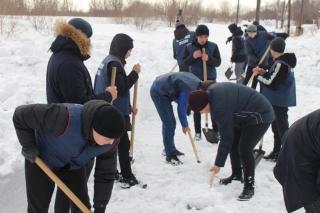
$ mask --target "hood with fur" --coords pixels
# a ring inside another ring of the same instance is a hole
[[[89,38],[80,30],[69,24],[64,21],[57,21],[54,27],[54,32],[56,37],[55,41],[54,41],[49,49],[53,51],[51,52],[58,52],[64,49],[69,49],[78,51],[79,54],[83,57],[88,57],[90,54],[91,46],[91,42]]]

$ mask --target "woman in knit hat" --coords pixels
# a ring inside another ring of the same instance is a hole
[[[253,155],[253,149],[267,130],[274,119],[274,113],[271,105],[265,97],[254,90],[243,85],[226,82],[227,83],[218,83],[209,87],[207,91],[200,90],[190,93],[189,100],[189,105],[192,111],[199,112],[211,113],[212,118],[217,122],[221,138],[216,157],[215,164],[211,169],[212,172],[218,173],[221,167],[224,167],[228,155],[230,151],[232,171],[231,177],[221,179],[220,183],[226,185],[235,180],[243,182],[242,172],[244,176],[244,187],[242,193],[239,195],[238,200],[250,200],[254,194],[255,172],[255,161]]]

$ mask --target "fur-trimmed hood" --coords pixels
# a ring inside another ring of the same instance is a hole
[[[73,49],[75,45],[81,55],[81,56],[87,58],[90,54],[91,46],[91,42],[89,38],[83,32],[71,25],[65,22],[60,20],[61,21],[57,21],[54,27],[54,33],[56,37],[55,41],[52,44],[50,48],[53,52],[57,52],[63,49]],[[71,38],[72,42],[70,40]]]

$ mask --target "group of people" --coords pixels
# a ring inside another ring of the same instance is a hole
[[[164,151],[166,162],[173,165],[183,164],[179,157],[185,154],[176,148],[174,141],[176,125],[172,102],[177,102],[178,115],[184,135],[191,131],[187,117],[188,110],[194,111],[195,135],[196,140],[201,140],[201,113],[210,113],[214,133],[219,143],[215,163],[210,170],[216,174],[223,168],[230,152],[232,175],[219,182],[226,185],[234,181],[244,182],[243,190],[237,200],[250,200],[254,195],[255,171],[254,149],[271,124],[274,135],[274,150],[265,158],[277,162],[274,172],[276,178],[283,186],[287,210],[292,211],[302,207],[306,208],[308,213],[320,212],[320,194],[317,188],[320,179],[319,174],[320,113],[317,111],[298,121],[289,129],[288,118],[288,107],[296,105],[294,70],[296,59],[294,53],[285,53],[285,40],[264,31],[258,31],[257,23],[247,27],[246,34],[235,24],[228,25],[232,36],[227,40],[232,42],[232,53],[231,62],[236,63],[235,69],[237,83],[226,82],[218,84],[216,67],[222,64],[218,44],[209,41],[209,27],[199,24],[194,32],[189,31],[183,23],[177,22],[173,40],[174,56],[178,63],[180,72],[172,72],[156,77],[151,86],[150,95],[161,120]],[[75,17],[68,22],[58,21],[55,27],[56,38],[50,48],[52,54],[47,67],[47,104],[36,104],[20,106],[15,110],[13,121],[25,160],[25,166],[28,207],[28,213],[47,212],[53,192],[54,184],[34,163],[39,156],[52,169],[90,210],[91,206],[88,194],[87,182],[94,165],[94,184],[93,207],[95,213],[104,213],[111,196],[114,180],[119,180],[125,189],[140,183],[132,172],[129,153],[130,143],[127,131],[131,131],[130,114],[138,112],[130,105],[130,89],[138,79],[141,68],[140,64],[135,64],[128,75],[125,70],[126,59],[130,56],[134,47],[132,38],[125,34],[116,34],[111,43],[109,53],[99,66],[93,85],[88,71],[83,62],[90,57],[92,29],[88,21]],[[57,190],[54,208],[56,212],[80,212],[61,191]],[[254,78],[253,88],[260,82],[260,92],[246,86],[253,74]],[[115,85],[111,82],[113,68],[116,68]],[[120,172],[117,171],[117,155],[119,156]],[[263,54],[270,49],[270,53],[263,60]],[[242,77],[246,66],[246,78]],[[203,78],[206,70],[208,79]]]

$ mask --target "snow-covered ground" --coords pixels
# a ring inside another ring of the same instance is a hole
[[[149,95],[150,84],[156,76],[168,72],[175,63],[172,57],[172,47],[173,29],[158,23],[143,31],[136,30],[135,26],[113,24],[107,19],[89,18],[95,32],[92,38],[93,48],[91,59],[85,62],[93,79],[100,62],[106,56],[112,37],[117,33],[128,33],[134,40],[135,48],[127,64],[127,71],[137,62],[141,63],[143,69],[139,82],[139,90],[138,99],[139,113],[137,121],[134,171],[137,177],[148,184],[148,189],[134,187],[129,190],[125,190],[116,185],[108,208],[108,212],[120,213],[125,212],[142,213],[157,212],[167,213],[193,212],[238,213],[257,212],[266,213],[285,212],[281,188],[273,176],[272,169],[275,164],[262,160],[256,171],[256,195],[250,202],[240,202],[235,200],[242,189],[242,184],[236,183],[226,186],[221,186],[215,182],[215,186],[210,189],[207,184],[208,170],[212,164],[216,153],[217,145],[212,145],[204,141],[199,142],[197,146],[202,163],[197,164],[192,152],[191,144],[186,136],[182,134],[181,127],[177,126],[175,141],[177,148],[187,154],[182,158],[184,165],[177,167],[167,165],[164,158],[161,154],[162,146],[161,123]],[[47,51],[54,38],[52,34],[35,32],[26,18],[19,18],[17,27],[18,32],[10,38],[0,35],[0,164],[0,198],[1,212],[26,212],[26,198],[25,194],[23,158],[20,153],[21,148],[17,140],[12,123],[12,115],[15,108],[22,104],[46,102],[45,85],[46,65],[51,53]],[[298,64],[295,70],[297,84],[298,106],[290,110],[289,119],[291,123],[306,114],[320,107],[320,31],[308,31],[304,36],[287,39],[287,51],[296,53],[298,60]],[[219,46],[222,58],[222,64],[218,69],[218,81],[225,81],[224,72],[229,64],[231,44],[226,45],[225,41],[229,34],[226,24],[208,24],[210,31],[210,40],[216,42]],[[267,152],[271,151],[273,144],[272,134],[268,130],[264,148]],[[224,177],[230,174],[230,166],[229,161],[218,176]],[[185,205],[189,203],[203,210],[188,210]],[[91,178],[89,188],[92,195],[93,182]],[[188,119],[192,127],[192,117]]]

